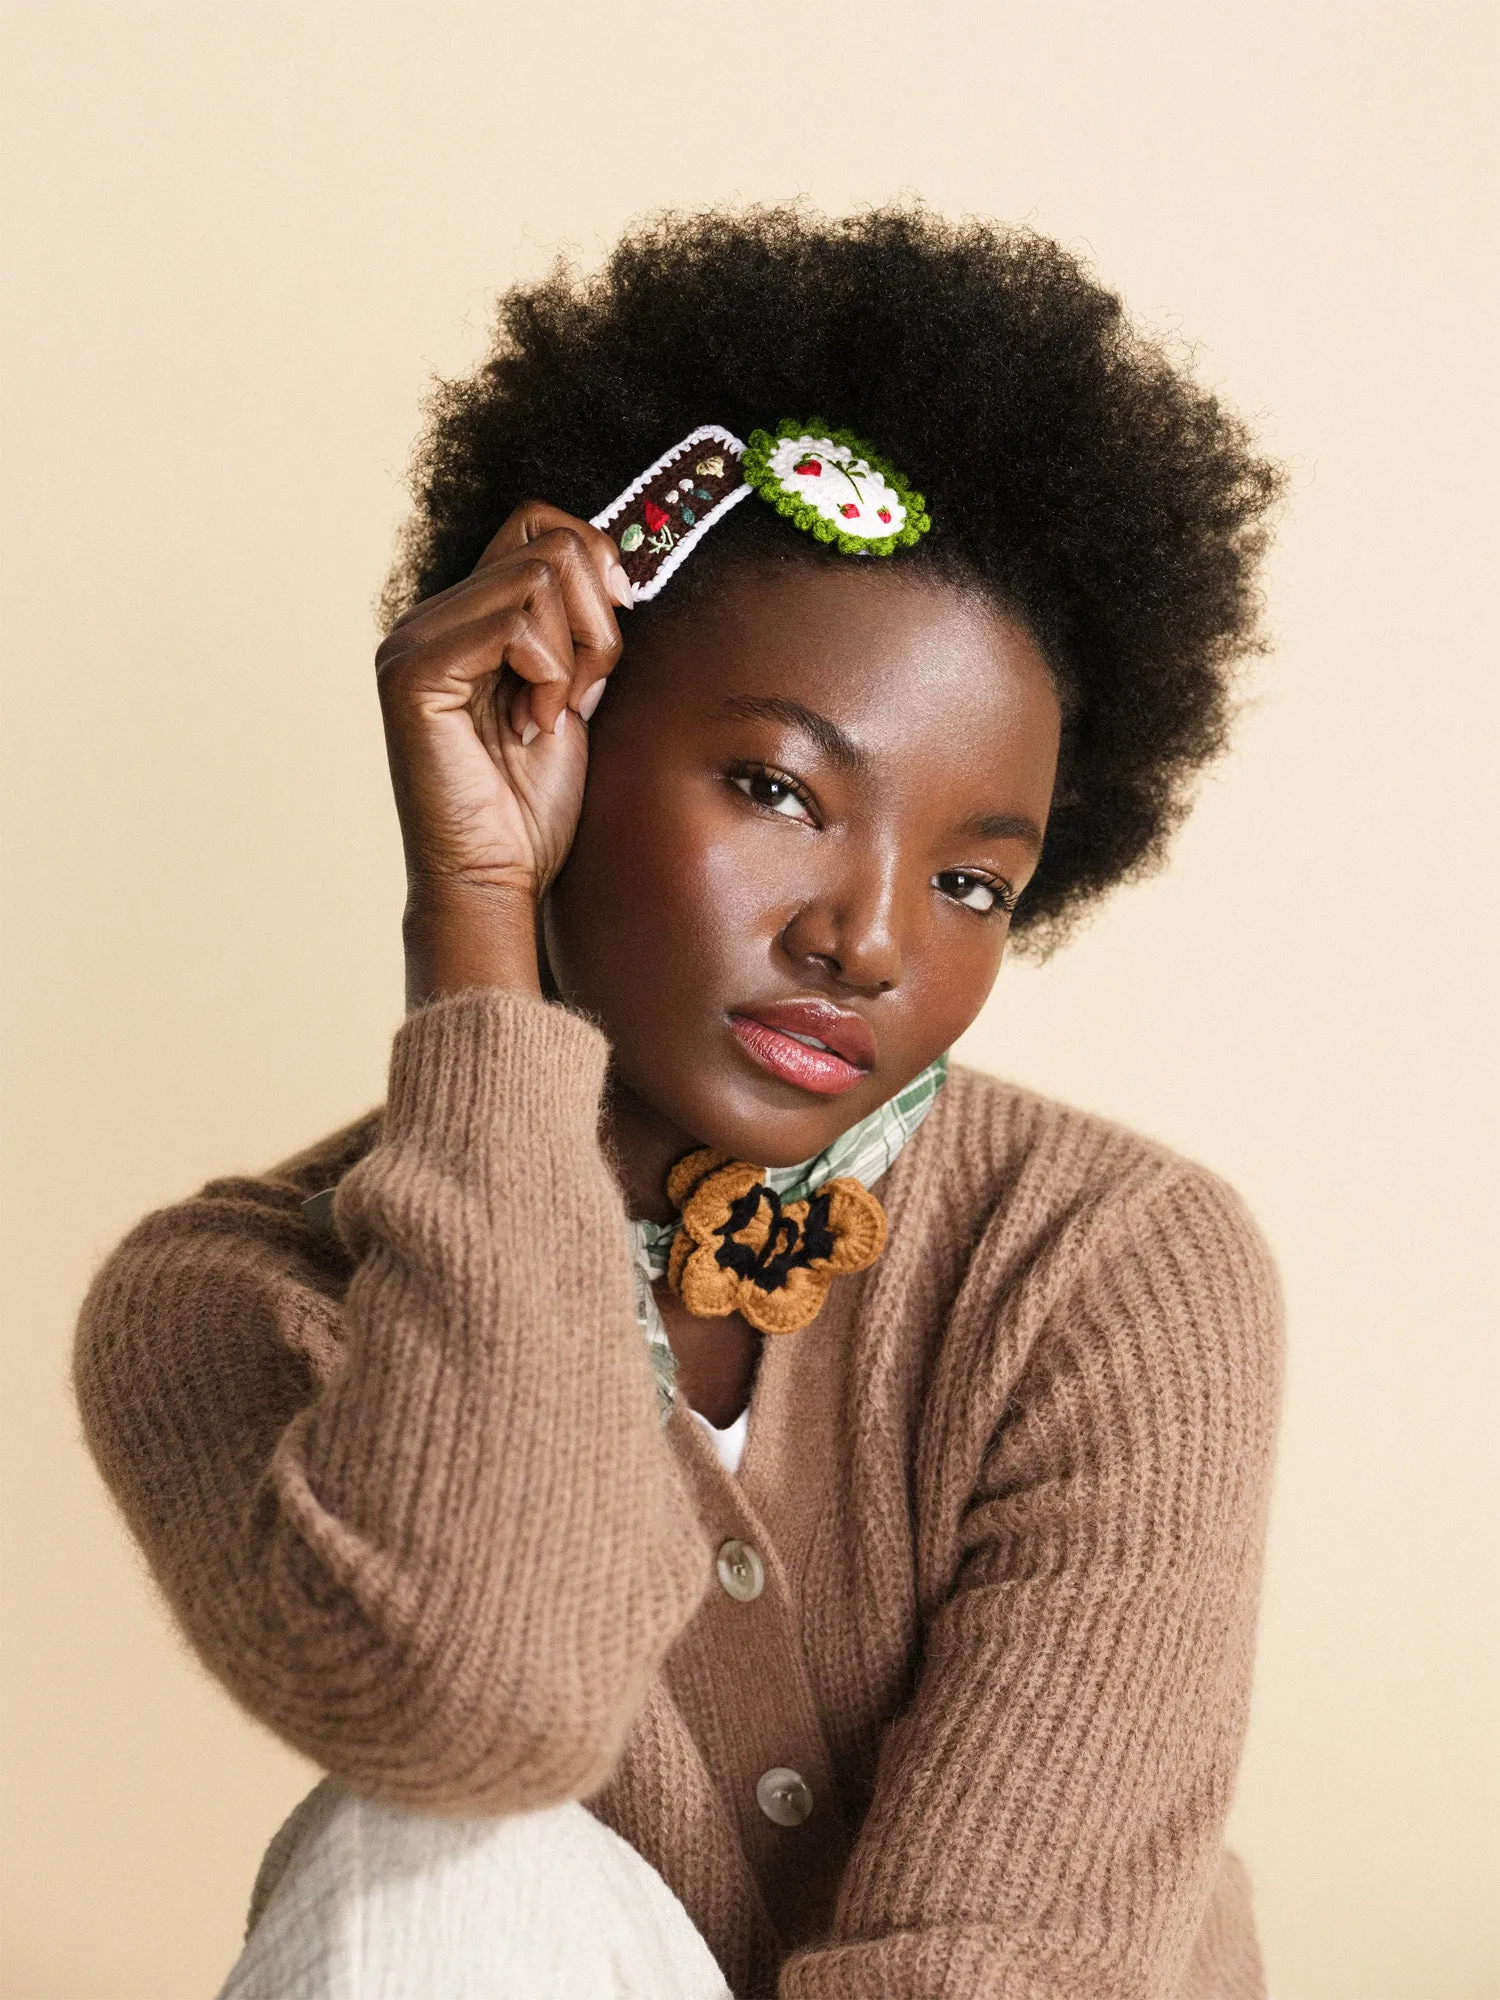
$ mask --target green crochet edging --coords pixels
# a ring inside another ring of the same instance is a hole
[[[822,542],[835,544],[842,553],[889,555],[899,546],[913,546],[931,526],[923,495],[911,488],[901,473],[849,430],[830,427],[814,416],[804,421],[784,419],[773,433],[757,428],[750,433],[742,461],[744,479],[783,516]],[[769,456],[780,441],[806,436],[845,446],[883,477],[906,508],[906,523],[898,533],[876,539],[853,536],[840,529],[809,502],[785,491],[769,465]]]

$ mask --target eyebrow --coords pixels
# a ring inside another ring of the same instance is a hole
[[[961,830],[965,834],[984,840],[1019,839],[1039,854],[1043,845],[1043,830],[1027,816],[1009,813],[997,813],[977,816],[965,822]]]
[[[856,773],[868,770],[868,758],[856,743],[832,720],[790,697],[728,697],[722,704],[723,712],[745,718],[774,721],[798,730],[816,744],[830,762],[842,769]]]
[[[867,754],[830,718],[789,697],[727,697],[721,705],[722,712],[754,720],[771,720],[796,729],[815,742],[833,764],[856,774],[869,770]],[[1023,814],[1003,812],[977,815],[964,822],[959,832],[979,840],[1020,840],[1038,854],[1043,847],[1043,831],[1037,823]]]

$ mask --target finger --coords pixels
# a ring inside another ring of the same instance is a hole
[[[560,531],[574,535],[598,575],[612,604],[631,609],[635,596],[614,540],[604,531],[543,501],[527,501],[513,511],[489,543],[475,568],[481,571],[530,543]]]
[[[377,669],[413,648],[507,608],[530,609],[539,595],[559,582],[545,556],[526,552],[513,556],[505,567],[492,569],[482,577],[476,573],[413,608],[390,629],[376,653]]]
[[[534,683],[523,682],[517,687],[513,687],[507,683],[498,688],[488,710],[476,717],[476,722],[485,723],[492,714],[499,723],[501,739],[529,750],[534,743],[543,752],[549,751],[566,737],[572,712],[566,705],[559,710],[557,720],[550,730],[543,730],[534,713],[533,704],[537,691]],[[486,730],[482,727],[480,734],[488,739]]]
[[[475,578],[497,566],[507,555],[523,551],[530,542],[558,529],[576,532],[590,553],[612,602],[628,609],[633,603],[633,591],[619,561],[619,553],[611,538],[587,522],[547,503],[532,501],[515,509],[484,549],[471,574],[411,606],[393,625],[387,639],[406,632],[415,625],[426,625],[432,615],[463,601],[472,589]],[[611,587],[611,573],[618,568],[620,576]]]
[[[522,682],[511,705],[508,719],[511,730],[523,747],[528,747],[540,732],[540,727],[532,717],[530,704],[531,684]]]
[[[561,732],[565,713],[586,690],[612,669],[622,647],[609,603],[602,599],[592,569],[580,576],[578,555],[564,535],[556,548],[552,537],[533,545],[523,560],[537,567],[537,583],[528,596],[528,614],[534,624],[536,653],[549,663],[563,662],[564,674],[528,672],[526,654],[514,662],[517,672],[532,683],[529,714],[541,731]],[[574,566],[570,576],[564,566]]]
[[[541,716],[530,712],[544,726],[549,726],[566,702],[573,671],[573,652],[557,597],[533,610],[507,606],[381,661],[378,682],[382,703],[389,711],[429,713],[469,708],[503,667],[510,667],[521,680],[549,692],[552,700]]]
[[[423,605],[392,629],[376,658],[381,670],[414,646],[425,645],[453,630],[469,628],[496,609],[521,604],[539,620],[548,638],[570,656],[569,685],[562,699],[577,708],[591,692],[596,707],[602,685],[623,650],[618,623],[589,551],[572,527],[553,530],[496,558],[460,585]],[[549,699],[535,712],[543,728],[555,725],[555,706]]]
[[[601,563],[618,568],[618,554],[610,537],[551,508],[538,510],[567,524],[534,535],[524,545],[524,558],[515,550],[498,552],[489,568],[476,571],[476,576],[504,573],[503,566],[519,559],[544,559],[557,575],[574,652],[574,673],[568,701],[581,714],[584,698],[591,696],[590,713],[597,704],[602,688],[621,655],[622,642],[609,582],[600,575]],[[519,533],[524,523],[513,518],[501,535]],[[625,596],[633,594],[620,572]]]

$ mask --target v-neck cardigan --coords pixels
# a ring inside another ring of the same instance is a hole
[[[397,1032],[385,1107],[264,1176],[225,1179],[140,1223],[98,1273],[81,1316],[74,1371],[87,1438],[183,1630],[210,1670],[251,1713],[356,1790],[424,1812],[501,1814],[581,1797],[663,1874],[715,1951],[736,1994],[798,2000],[1257,2000],[1264,1993],[1244,1871],[1222,1842],[1245,1726],[1282,1356],[1278,1285],[1260,1237],[1234,1194],[1204,1170],[1111,1124],[961,1068],[884,1183],[891,1243],[874,1270],[837,1284],[817,1322],[764,1345],[738,1477],[680,1402],[664,1426],[636,1321],[622,1203],[597,1135],[608,1048],[595,1026],[560,1007],[495,991],[435,1001]],[[760,1807],[757,1780],[781,1766],[801,1776],[813,1804],[802,1824],[780,1825]],[[732,1539],[759,1553],[765,1586],[749,1600],[717,1581],[715,1553]],[[316,1236],[299,1203],[334,1179],[336,1235]]]

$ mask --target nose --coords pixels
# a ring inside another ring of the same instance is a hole
[[[801,964],[816,964],[841,987],[871,996],[894,990],[902,977],[902,955],[897,917],[896,870],[894,856],[885,861],[870,860],[809,896],[797,909],[780,934],[782,949]]]

